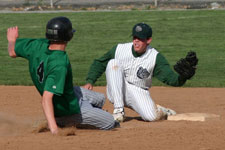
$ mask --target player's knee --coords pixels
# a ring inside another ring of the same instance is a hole
[[[100,120],[97,121],[101,122],[99,125],[99,129],[104,130],[108,130],[113,129],[115,125],[115,121],[112,115],[110,114],[105,114],[104,117],[98,119]]]
[[[114,123],[116,123],[114,119],[113,118],[109,120],[108,119],[107,123],[104,124],[104,126],[101,126],[103,127],[99,129],[105,130],[109,130],[115,128],[116,124]]]
[[[118,70],[120,65],[119,61],[115,59],[112,59],[108,62],[106,70],[107,72],[110,71],[110,72],[114,70]]]
[[[159,120],[158,119],[158,117],[156,112],[154,111],[150,112],[149,112],[141,116],[143,120],[152,122],[153,121]]]
[[[84,111],[86,112],[82,114],[83,118],[83,124],[88,124],[94,126],[99,129],[104,130],[108,130],[114,128],[115,122],[113,116],[109,113],[105,111],[98,108],[95,108],[89,111]]]
[[[116,59],[112,59],[108,62],[107,66],[113,66],[117,65],[117,60]]]
[[[99,108],[102,108],[106,100],[106,99],[105,95],[101,93],[97,93],[99,100],[99,106],[102,106]]]

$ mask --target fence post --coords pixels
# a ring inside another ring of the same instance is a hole
[[[155,0],[155,7],[157,7],[157,0]]]
[[[50,5],[52,9],[53,7],[53,0],[50,0]]]

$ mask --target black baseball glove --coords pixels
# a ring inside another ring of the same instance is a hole
[[[192,51],[188,52],[188,53],[185,58],[182,58],[178,61],[177,62],[174,66],[174,70],[178,73],[180,74],[180,76],[186,79],[189,79],[194,76],[196,69],[197,69],[198,59],[195,52]]]

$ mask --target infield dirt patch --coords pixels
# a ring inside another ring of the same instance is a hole
[[[125,122],[121,123],[121,127],[110,131],[106,131],[81,129],[76,129],[76,136],[52,136],[49,132],[37,133],[32,132],[36,125],[44,120],[44,115],[41,106],[41,98],[34,86],[0,86],[0,150],[52,150],[79,149],[88,150],[107,150],[111,149],[126,150],[180,150],[225,150],[225,100],[224,96],[225,92],[225,88],[182,88],[160,87],[154,87],[150,89],[151,95],[155,102],[163,106],[171,108],[177,111],[177,113],[207,113],[220,115],[220,119],[216,120],[211,120],[202,122],[198,121],[169,121],[167,120],[155,122],[143,122],[137,113],[129,109],[125,109],[127,118]],[[104,109],[112,113],[113,109],[113,105],[107,100]],[[94,91],[102,92],[105,93],[105,87],[95,87]]]

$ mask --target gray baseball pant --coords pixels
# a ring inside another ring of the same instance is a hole
[[[77,86],[74,86],[74,91],[79,100],[80,107],[81,113],[70,116],[56,118],[56,121],[59,126],[68,126],[76,124],[78,127],[85,128],[95,128],[104,130],[108,130],[114,128],[116,124],[112,115],[109,113],[101,109],[103,106],[105,102],[105,98],[104,94],[85,89],[81,87]]]

